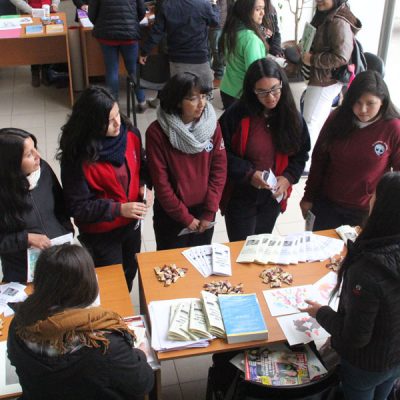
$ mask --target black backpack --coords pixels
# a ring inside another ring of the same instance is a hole
[[[347,64],[340,67],[332,71],[332,77],[336,80],[345,84],[349,84],[356,75],[361,72],[367,70],[367,63],[361,43],[354,37],[354,44],[353,49],[350,60]]]

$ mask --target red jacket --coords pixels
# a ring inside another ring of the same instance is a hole
[[[213,148],[209,153],[205,150],[196,154],[186,154],[173,148],[158,122],[154,121],[146,131],[146,150],[150,173],[155,190],[155,194],[163,209],[169,216],[186,227],[192,222],[194,217],[189,213],[188,208],[197,205],[203,205],[204,211],[201,218],[212,222],[217,211],[226,179],[227,167],[226,154],[219,123],[212,139]]]
[[[33,8],[42,8],[43,5],[51,5],[51,0],[28,0],[28,4]]]

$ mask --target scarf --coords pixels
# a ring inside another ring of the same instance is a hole
[[[127,128],[121,124],[120,131],[119,135],[114,137],[104,136],[99,139],[100,146],[99,147],[99,161],[108,162],[119,167],[124,163],[125,159],[125,154],[127,142]]]
[[[40,178],[41,172],[41,168],[39,167],[38,169],[27,176],[27,179],[29,183],[29,191],[31,191],[36,188],[37,185]]]
[[[215,132],[217,124],[217,120],[215,112],[211,104],[207,102],[203,112],[197,123],[190,128],[186,126],[180,117],[174,114],[167,114],[159,107],[157,110],[157,119],[161,127],[171,143],[172,147],[186,154],[194,154],[202,152],[205,148],[209,146],[211,142],[210,140],[213,136]]]
[[[78,343],[87,347],[97,348],[104,344],[104,351],[106,351],[109,345],[109,341],[105,336],[106,331],[115,331],[129,334],[132,338],[132,344],[135,339],[135,334],[127,326],[119,315],[111,311],[98,307],[94,307],[89,309],[70,309],[53,315],[44,320],[40,320],[32,325],[25,327],[17,327],[16,332],[19,337],[24,340],[46,346],[52,346],[62,354],[66,353],[70,347]]]

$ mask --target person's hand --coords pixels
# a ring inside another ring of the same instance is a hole
[[[58,12],[58,5],[54,4],[51,4],[50,11],[50,12],[54,13]]]
[[[323,306],[317,302],[310,300],[305,300],[305,302],[310,306],[303,308],[299,307],[299,310],[303,312],[307,312],[311,317],[316,318],[316,317],[318,310]]]
[[[193,221],[186,227],[192,231],[198,231],[199,229],[200,221],[198,219],[194,218]]]
[[[122,216],[126,218],[137,219],[143,219],[146,214],[147,210],[147,208],[145,204],[141,202],[127,202],[129,203],[125,203],[121,204],[121,212],[120,210],[121,216]]]
[[[250,182],[252,186],[253,186],[258,189],[271,189],[269,185],[263,180],[262,175],[262,171],[256,171],[251,178]]]
[[[307,212],[312,209],[313,204],[312,202],[301,200],[300,202],[300,206],[303,217],[305,219],[307,215]]]
[[[280,196],[281,195],[283,195],[283,198],[286,199],[287,195],[287,191],[290,186],[290,183],[286,177],[282,176],[278,176],[277,179],[277,184],[275,188],[275,192],[273,193],[273,197],[276,198]]]
[[[81,6],[81,10],[82,10],[86,12],[88,12],[88,10],[89,6],[87,5],[83,5]]]
[[[311,58],[312,54],[309,52],[307,52],[303,54],[302,57],[303,64],[310,66],[311,64]]]
[[[51,246],[51,244],[50,240],[46,235],[33,233],[28,233],[28,243],[29,247],[34,247],[42,250],[47,248]]]
[[[139,56],[139,62],[141,65],[145,65],[147,61],[147,56]]]
[[[199,233],[203,233],[209,226],[210,225],[210,221],[204,220],[205,219],[201,219],[200,222],[199,227],[198,229]]]

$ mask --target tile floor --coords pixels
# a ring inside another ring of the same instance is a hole
[[[36,135],[42,157],[48,161],[58,175],[60,167],[54,157],[56,150],[60,128],[65,122],[70,111],[68,89],[58,89],[50,87],[31,88],[30,83],[30,68],[26,67],[0,68],[0,127],[6,127],[10,126],[25,129]],[[211,362],[211,356],[201,356],[201,357],[181,359],[162,363],[162,388],[163,400],[191,400],[204,399],[205,395],[207,372]],[[298,204],[302,196],[304,185],[304,178],[295,186],[290,200],[288,210],[279,217],[275,229],[277,233],[284,234],[303,230],[304,225]],[[155,251],[155,240],[152,225],[152,216],[148,215],[145,221],[142,245],[142,251]],[[154,109],[148,109],[144,114],[138,114],[138,126],[143,136],[147,126],[156,118]],[[218,215],[213,241],[224,242],[228,241],[222,216]],[[135,309],[139,313],[139,305],[137,283],[136,279],[131,296]],[[216,89],[213,104],[219,116],[222,112],[222,106],[218,89]],[[304,84],[293,84],[292,88],[297,100],[304,89]],[[124,85],[121,81],[121,110],[126,111]],[[152,92],[147,94],[152,97]]]

